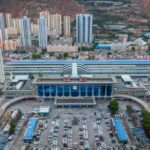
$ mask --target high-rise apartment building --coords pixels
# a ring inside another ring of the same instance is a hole
[[[90,14],[77,14],[76,17],[76,43],[79,44],[87,44],[92,43],[93,38],[92,36],[92,32],[93,16]]]
[[[22,20],[21,18],[21,28],[22,42],[23,47],[30,47],[32,45],[31,40],[31,26],[30,19],[26,16],[24,16]]]
[[[3,60],[1,49],[0,50],[0,83],[4,83],[5,79],[4,69]]]
[[[31,33],[37,35],[38,33],[38,24],[31,23]]]
[[[50,15],[51,16],[49,12],[50,11],[44,10],[46,11],[41,11],[40,13],[40,17],[42,17],[42,16],[46,19],[47,25],[48,30],[51,30],[51,24],[50,17],[51,19]]]
[[[54,30],[58,32],[58,34],[62,34],[62,19],[61,14],[54,14],[53,16],[54,24],[53,22],[54,26]]]
[[[55,15],[51,14],[50,14],[49,18],[50,16],[49,20],[50,22],[48,23],[50,23],[49,27],[49,31],[54,31],[55,27],[54,16]]]
[[[21,19],[17,18],[13,18],[12,21],[12,27],[15,28],[16,28],[18,34],[22,33],[21,32],[21,26],[20,28],[21,24]]]
[[[0,13],[0,29],[2,33],[2,37],[4,41],[5,39],[5,26],[4,17],[3,13]]]
[[[70,36],[70,32],[71,28],[70,27],[70,16],[64,16],[63,24],[64,32],[64,36],[68,36],[69,37]]]
[[[1,29],[0,30],[0,49],[3,49],[3,41]]]
[[[12,17],[10,13],[6,13],[8,14],[5,14],[5,19],[6,27],[8,28],[12,27],[13,23],[12,25]]]
[[[47,48],[47,24],[46,20],[42,15],[38,20],[38,31],[39,43],[39,47],[42,48]]]
[[[48,31],[53,32],[54,30],[57,34],[61,35],[59,34],[62,34],[62,18],[61,14],[50,14],[47,10],[45,11],[40,12],[40,16],[44,16],[47,22],[47,25]]]

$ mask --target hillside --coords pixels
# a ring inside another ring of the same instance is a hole
[[[79,13],[84,11],[85,10],[74,1],[76,0],[0,0],[0,11],[5,13],[8,12],[12,13],[12,16],[15,17],[20,17],[24,15],[30,16],[33,20],[34,19],[39,15],[39,11],[45,10],[49,10],[52,13],[60,13],[64,15],[70,15],[72,19],[73,18],[74,18],[76,13]]]

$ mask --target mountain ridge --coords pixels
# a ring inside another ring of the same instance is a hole
[[[47,10],[51,13],[59,13],[63,15],[67,15],[71,16],[72,19],[76,17],[74,16],[78,13],[80,13],[84,12],[84,8],[79,5],[79,4],[74,1],[76,0],[1,0],[0,3],[0,12],[9,13],[11,13],[13,17],[21,17],[25,15],[26,15],[32,18],[32,19],[36,19],[38,16],[40,11]],[[69,8],[71,9],[68,9]]]

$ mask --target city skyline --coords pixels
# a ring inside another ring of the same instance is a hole
[[[149,12],[150,8],[150,0],[122,0],[118,1],[114,0],[99,1],[83,0],[42,0],[38,1],[32,0],[27,1],[17,0],[4,0],[0,2],[0,132],[0,150],[107,150],[145,150],[150,148],[150,16]]]

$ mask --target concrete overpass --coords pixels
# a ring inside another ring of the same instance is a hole
[[[1,117],[7,108],[14,104],[25,100],[36,99],[36,97],[34,96],[24,96],[22,97],[18,97],[8,101],[3,104],[0,108],[0,117]]]
[[[141,99],[130,95],[122,94],[117,94],[112,96],[114,97],[112,98],[125,98],[133,101],[137,103],[143,108],[149,112],[150,112],[150,108],[148,104],[145,102],[143,102],[145,101]]]
[[[14,104],[25,100],[36,99],[36,96],[24,96],[22,97],[18,97],[14,99],[8,101],[3,104],[0,108],[0,117],[1,117],[7,108]],[[143,102],[145,101],[141,99],[130,95],[121,94],[120,94],[113,95],[113,98],[126,98],[131,100],[139,104],[143,108],[149,112],[150,112],[150,106],[145,102]]]

